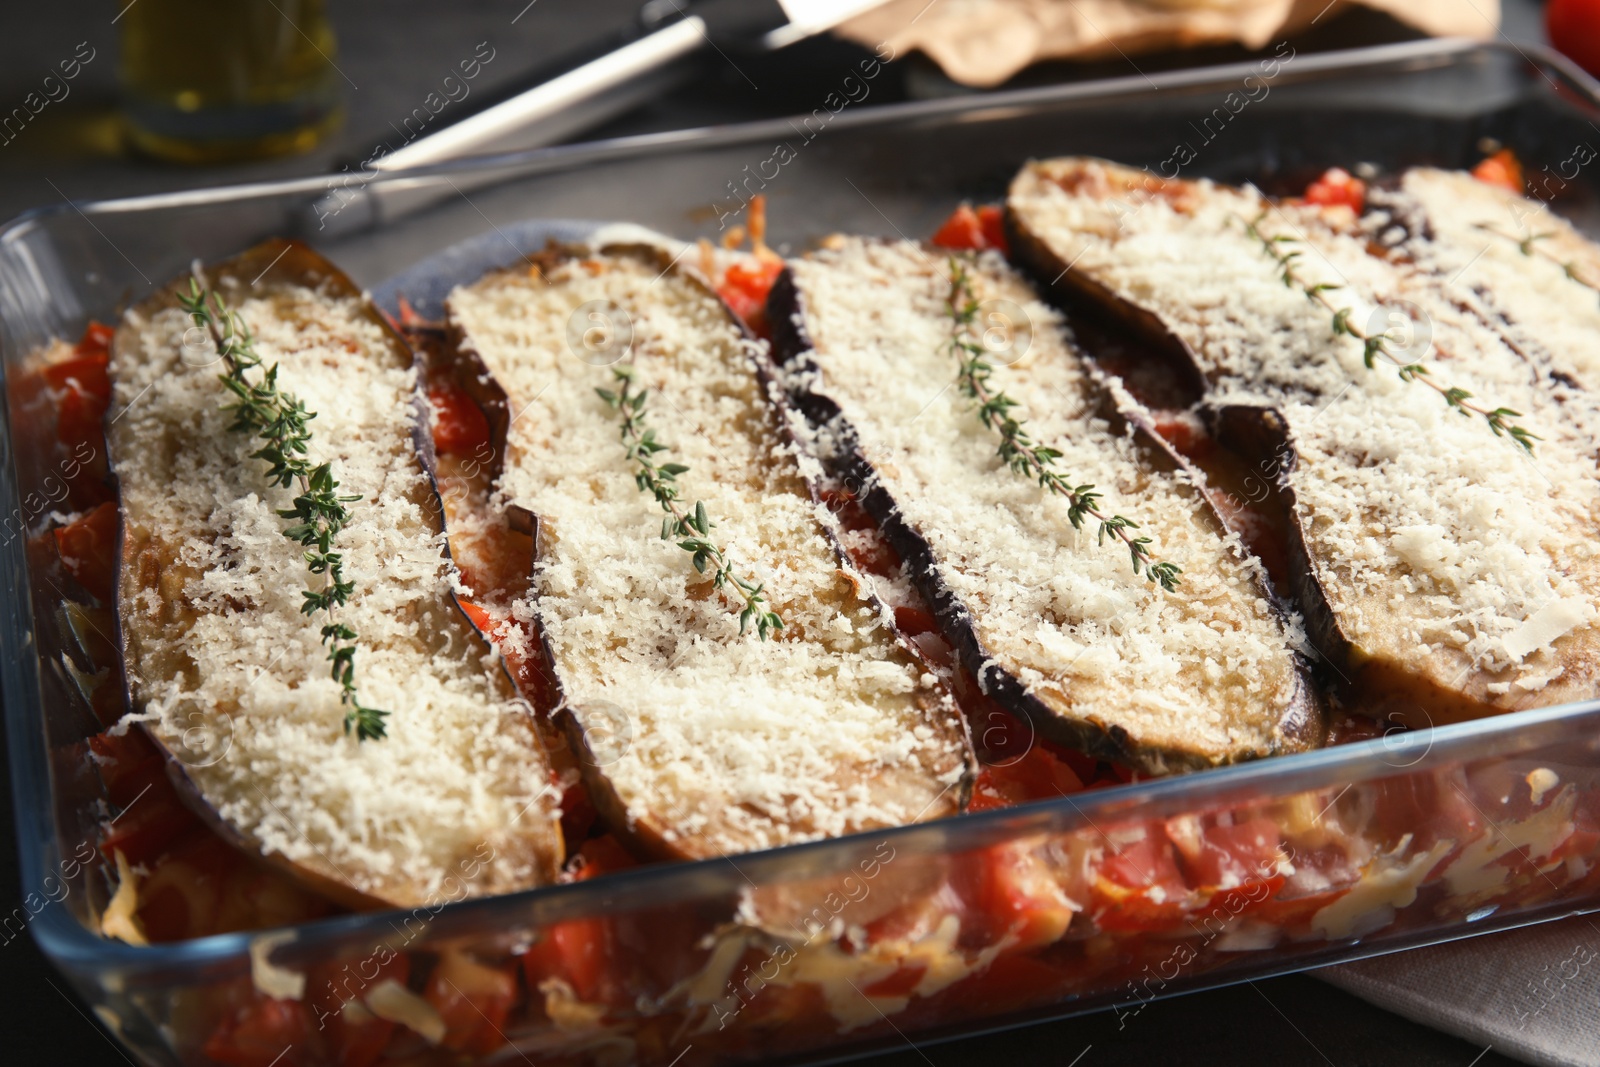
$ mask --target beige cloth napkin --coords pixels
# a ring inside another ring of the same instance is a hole
[[[1427,1026],[1446,1031],[1521,1061],[1552,1067],[1600,1067],[1600,916],[1582,916],[1318,970],[1314,975],[1373,1004]]]
[[[1234,41],[1254,50],[1333,18],[1354,5],[1346,0],[931,0],[893,0],[844,24],[837,32],[867,47],[898,56],[915,49],[926,53],[955,81],[980,88],[999,84],[1036,60],[1052,58],[1095,58]],[[1499,28],[1499,0],[1359,0],[1363,6],[1381,10],[1429,35],[1489,37]]]

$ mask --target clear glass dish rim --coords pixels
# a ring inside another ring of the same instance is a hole
[[[1172,805],[1212,806],[1264,782],[1278,787],[1250,791],[1262,801],[1294,792],[1387,777],[1459,759],[1510,756],[1570,737],[1584,719],[1600,725],[1599,698],[1159,779],[927,823],[794,845],[738,857],[658,864],[584,883],[549,886],[443,905],[429,920],[442,934],[484,932],[472,919],[501,912],[528,927],[589,913],[591,897],[628,910],[739,890],[751,880],[775,882],[812,859],[837,852],[841,862],[817,868],[816,875],[841,867],[866,843],[889,842],[925,854],[961,852],[1025,835],[1070,832],[1104,819],[1159,818]],[[29,924],[45,955],[71,973],[116,972],[123,980],[179,974],[194,967],[243,961],[259,937],[294,933],[284,952],[370,943],[393,931],[394,917],[411,914],[406,908],[344,915],[286,927],[225,934],[140,947],[98,936],[63,907],[45,907]],[[1196,89],[1234,82],[1258,68],[1245,62],[943,100],[900,103],[834,118],[851,127],[935,120],[978,121],[997,112],[1082,100],[1151,97],[1171,88]],[[576,168],[603,160],[740,144],[790,129],[787,119],[625,137],[460,161],[373,176],[372,183],[504,170],[521,176]],[[32,689],[35,701],[4,703],[23,886],[40,885],[56,836],[36,834],[38,813],[53,831],[53,798],[36,686],[17,676],[37,659],[29,643],[3,649],[7,690]],[[1288,78],[1298,83],[1398,65],[1462,63],[1477,54],[1496,53],[1555,71],[1583,100],[1600,109],[1600,84],[1548,48],[1448,37],[1301,56]],[[45,219],[64,214],[134,214],[328,190],[329,175],[118,198],[57,203],[27,210],[0,228],[0,242],[14,241]]]

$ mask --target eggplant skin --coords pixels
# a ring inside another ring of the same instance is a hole
[[[1157,774],[1205,769],[1219,764],[1211,753],[1140,746],[1119,725],[1090,718],[1068,718],[1057,713],[995,659],[979,638],[970,609],[940,580],[935,555],[928,541],[906,522],[899,508],[860,449],[836,401],[802,386],[789,388],[789,403],[814,427],[831,426],[839,439],[835,454],[818,457],[833,477],[866,488],[859,499],[890,545],[900,554],[910,578],[932,609],[941,631],[954,648],[961,666],[977,680],[983,693],[1000,707],[1033,723],[1042,735],[1089,755]],[[820,372],[811,357],[813,345],[805,327],[804,299],[790,270],[783,271],[768,294],[767,317],[772,327],[775,359],[791,374],[788,381],[818,380]],[[1297,663],[1295,691],[1277,720],[1282,743],[1274,750],[1236,754],[1236,760],[1320,747],[1326,736],[1326,711],[1302,664]],[[1186,464],[1148,427],[1135,420],[1134,431],[1161,458],[1178,467]]]

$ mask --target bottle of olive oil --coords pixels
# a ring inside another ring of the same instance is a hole
[[[126,7],[119,21],[122,33],[120,73],[128,131],[136,148],[162,158],[189,163],[219,163],[307,151],[338,123],[342,112],[335,39],[321,0],[140,0]]]

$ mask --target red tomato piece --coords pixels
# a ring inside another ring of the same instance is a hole
[[[1545,10],[1545,22],[1548,35],[1553,45],[1590,74],[1600,78],[1600,0],[1551,0]]]
[[[1489,184],[1500,186],[1520,195],[1524,192],[1523,170],[1520,162],[1511,149],[1503,149],[1479,163],[1472,171],[1474,177]]]
[[[1305,193],[1305,200],[1309,203],[1327,206],[1344,205],[1359,213],[1363,210],[1367,188],[1365,182],[1339,167],[1332,167],[1310,184]]]
[[[524,972],[530,989],[537,989],[540,981],[557,977],[571,985],[580,1000],[594,1002],[601,999],[612,946],[612,932],[606,920],[597,917],[573,920],[552,924],[541,939],[523,955]],[[576,882],[638,865],[636,861],[610,835],[585,841],[579,852],[582,861],[573,876]]]
[[[104,733],[91,737],[88,742],[95,759],[95,766],[106,788],[108,799],[120,808],[128,805],[151,784],[163,778],[163,759],[153,743],[138,729],[130,729],[119,736]]]
[[[301,1002],[261,998],[242,1008],[233,1018],[224,1021],[206,1042],[203,1050],[206,1057],[213,1062],[231,1067],[295,1067],[309,1062],[311,1027],[305,1006]]]
[[[103,358],[108,357],[116,327],[90,320],[75,348],[75,353],[79,356],[97,356]]]
[[[1009,257],[1009,246],[1005,235],[1003,223],[1004,214],[1002,208],[997,205],[983,205],[976,210],[980,229],[986,247],[998,251]]]
[[[963,924],[963,935],[977,938],[979,943],[990,944],[1009,936],[1012,952],[1055,942],[1066,930],[1074,912],[1051,867],[1039,859],[1030,848],[1013,843],[989,847],[964,857],[955,884],[972,913]]]
[[[939,247],[958,250],[982,250],[988,247],[982,224],[979,217],[970,204],[962,201],[931,238],[931,244]]]
[[[147,864],[161,856],[172,842],[198,825],[198,820],[177,798],[169,783],[162,782],[153,785],[142,795],[121,811],[109,825],[99,848],[108,859],[120,851],[132,865]]]
[[[107,369],[108,358],[103,350],[75,357],[45,368],[42,375],[54,398],[57,415],[57,437],[64,444],[79,453],[86,444],[97,453],[102,451],[102,421],[110,400],[111,391]]]
[[[517,995],[517,984],[513,967],[495,967],[478,962],[462,952],[449,950],[443,953],[428,980],[424,996],[445,1021],[446,1033],[441,1043],[448,1049],[484,1055],[505,1044],[504,1031],[505,1023]]]
[[[109,603],[113,596],[113,582],[116,550],[117,506],[109,501],[100,505],[70,525],[56,528],[53,533],[58,553],[67,571],[89,592],[103,602]]]
[[[433,410],[432,431],[436,451],[444,455],[471,455],[489,443],[490,435],[488,421],[482,410],[465,391],[449,382],[434,382],[428,386],[428,399]]]
[[[405,986],[410,974],[410,962],[407,956],[383,948],[358,961],[332,962],[314,967],[309,976],[307,995],[319,1028],[325,1033],[333,1061],[341,1067],[370,1067],[379,1060],[397,1028],[397,1024],[377,1017],[365,1007],[364,999],[378,984],[391,979]]]
[[[1068,765],[1042,746],[1034,743],[1020,758],[1001,757],[995,765],[985,767],[979,774],[969,810],[984,810],[1035,800],[1050,799],[1083,791],[1083,781]]]
[[[1158,824],[1151,824],[1137,840],[1117,844],[1114,850],[1109,844],[1094,879],[1091,893],[1093,916],[1102,928],[1110,930],[1157,930],[1170,927],[1182,919],[1191,892],[1177,864],[1176,851]]]
[[[762,256],[752,263],[740,261],[727,269],[717,293],[741,319],[754,328],[765,324],[765,305],[771,289],[784,267],[782,259]]]

